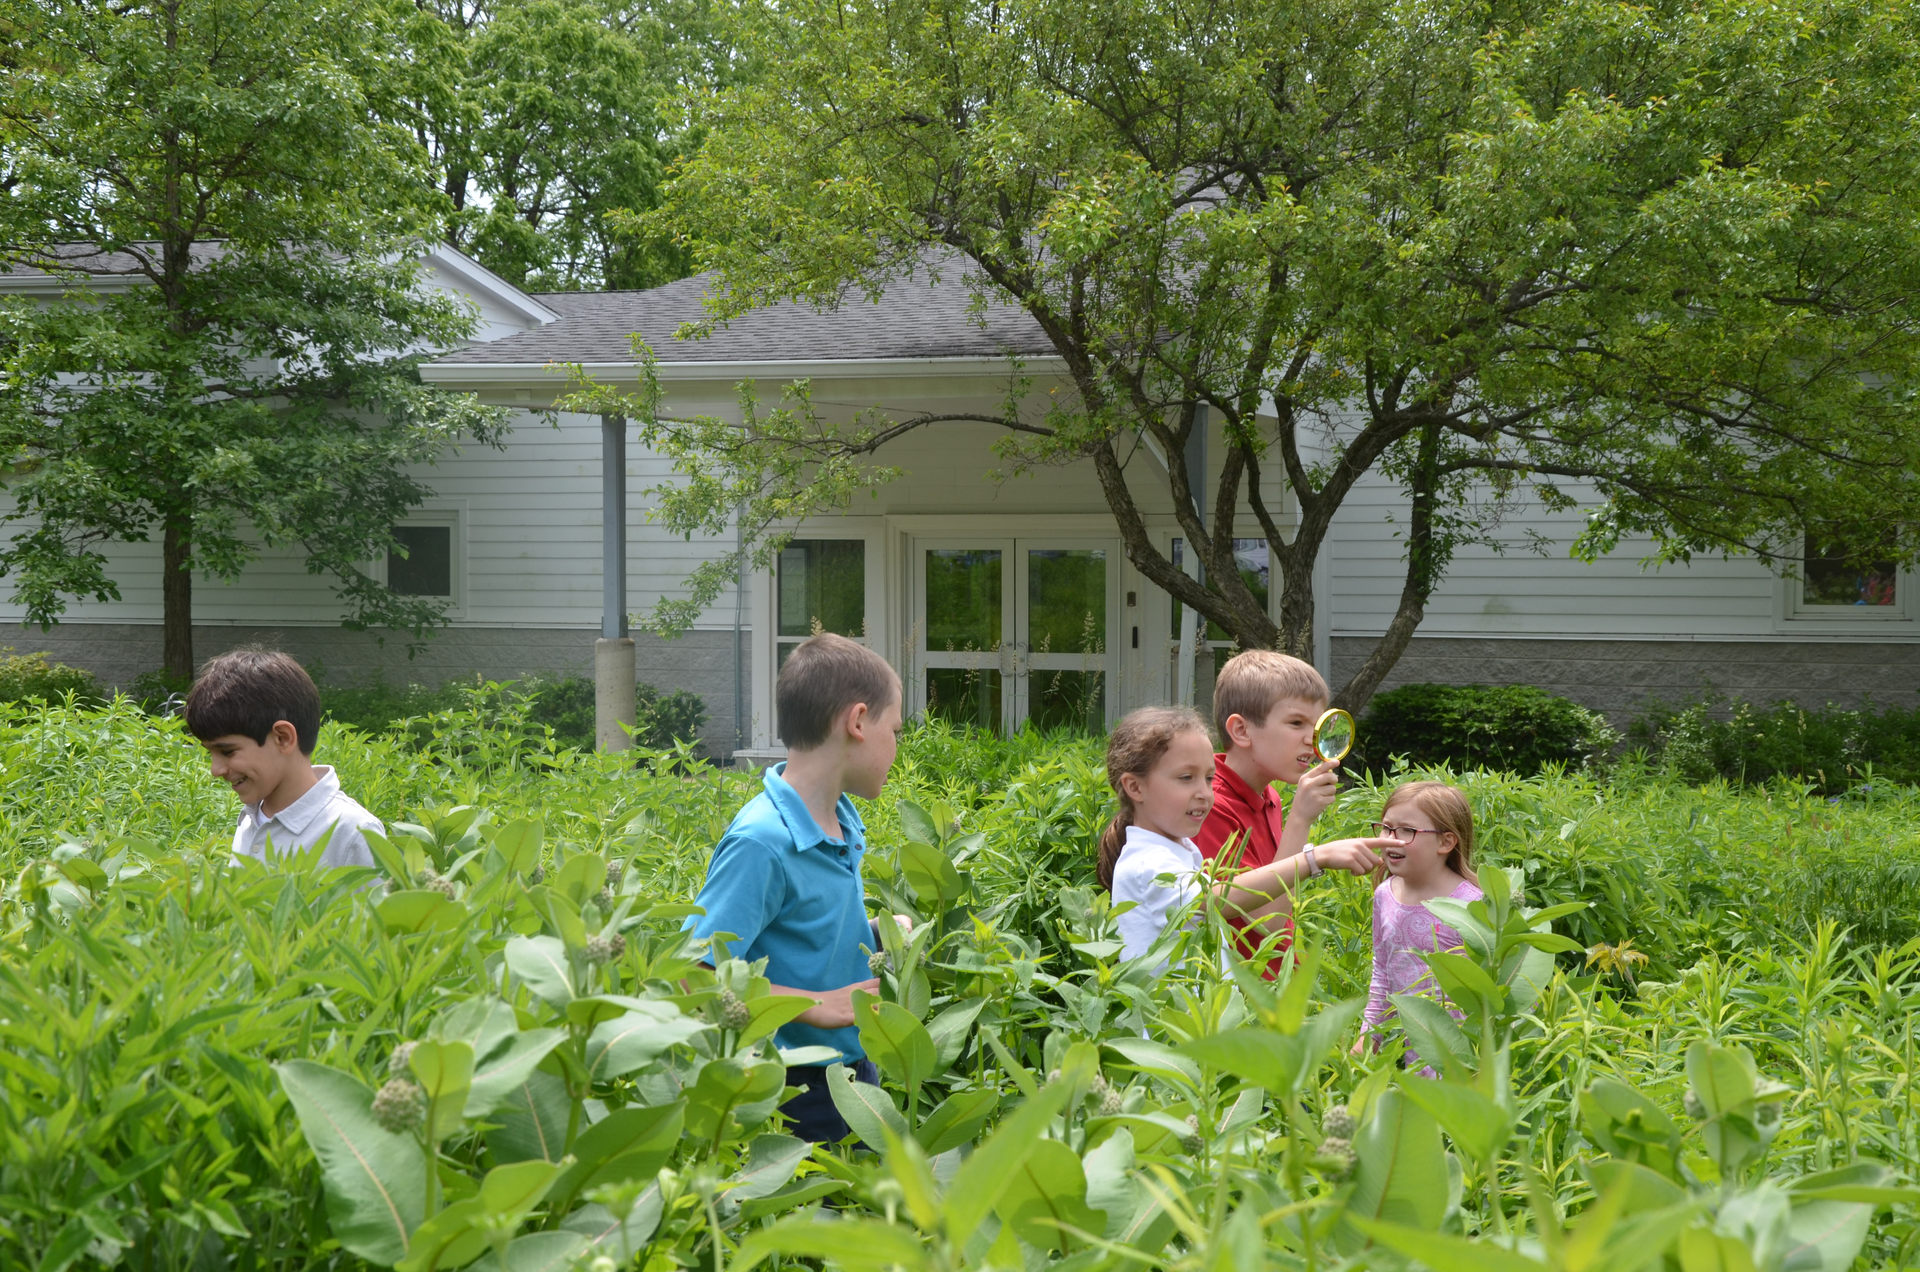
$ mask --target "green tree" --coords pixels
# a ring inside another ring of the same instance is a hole
[[[446,240],[516,284],[534,289],[639,288],[677,279],[690,272],[690,253],[670,237],[633,220],[656,208],[668,168],[699,135],[687,95],[705,85],[728,82],[743,73],[704,0],[485,0],[429,0],[399,7],[410,57],[395,112],[430,155],[449,206],[442,231]]]
[[[826,305],[934,259],[1034,316],[1064,366],[1071,402],[1009,404],[1001,464],[1091,463],[1137,569],[1246,645],[1308,654],[1313,623],[1312,568],[1336,512],[1366,473],[1383,474],[1407,493],[1406,580],[1392,629],[1338,698],[1358,707],[1407,645],[1452,555],[1467,542],[1499,544],[1501,504],[1524,496],[1590,516],[1573,550],[1589,557],[1644,534],[1657,561],[1746,552],[1785,569],[1808,534],[1913,560],[1920,527],[1913,298],[1920,283],[1914,9],[1891,0],[1790,0],[1761,7],[1679,0],[1399,0],[917,0],[879,5],[804,0],[758,16],[745,41],[779,76],[724,93],[661,218],[693,234],[720,283],[712,322],[790,297]],[[691,475],[669,510],[689,527],[744,506],[754,533],[835,504],[888,471],[865,466],[884,441],[941,416],[834,427],[803,411],[745,431],[667,417],[645,393],[625,404]],[[1183,536],[1206,566],[1204,584],[1185,576],[1151,541],[1139,510],[1148,487],[1170,488]],[[1202,407],[1224,427],[1228,450],[1202,524],[1185,447]],[[1232,566],[1233,538],[1265,536],[1281,576],[1277,623]],[[1258,479],[1277,468],[1297,510],[1288,535]]]
[[[55,272],[71,284],[65,303],[15,300],[0,312],[0,449],[13,459],[5,519],[22,525],[0,556],[31,621],[52,624],[70,597],[118,598],[103,544],[161,538],[165,670],[179,677],[192,672],[192,572],[233,579],[264,546],[297,545],[311,571],[332,573],[350,626],[403,628],[419,640],[442,618],[434,603],[389,592],[359,567],[393,545],[392,522],[430,492],[413,472],[464,435],[497,443],[505,415],[422,386],[405,351],[448,346],[469,331],[472,317],[462,303],[419,287],[416,261],[435,211],[410,139],[379,121],[369,89],[388,75],[389,34],[355,0],[169,0],[143,7],[84,0],[5,0],[0,12],[16,60],[0,91],[0,261]]]

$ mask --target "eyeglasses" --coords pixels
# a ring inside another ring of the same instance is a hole
[[[1404,841],[1413,841],[1421,834],[1444,834],[1448,832],[1439,830],[1397,826],[1384,822],[1376,822],[1371,825],[1381,836]]]

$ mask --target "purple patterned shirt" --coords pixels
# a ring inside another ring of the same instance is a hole
[[[1392,878],[1382,881],[1374,894],[1372,925],[1374,962],[1369,998],[1363,1018],[1366,1033],[1378,1032],[1381,1025],[1395,1014],[1389,995],[1404,993],[1438,994],[1423,954],[1459,948],[1463,943],[1459,933],[1421,905],[1408,905],[1394,898]],[[1463,880],[1448,896],[1466,903],[1484,896],[1475,884]],[[1418,1064],[1418,1057],[1409,1049],[1405,1062],[1410,1069]],[[1464,1014],[1456,1010],[1451,1013],[1458,1019]]]

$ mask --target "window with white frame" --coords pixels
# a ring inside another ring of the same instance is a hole
[[[1210,620],[1198,634],[1199,646],[1196,670],[1196,704],[1210,711],[1212,681],[1218,670],[1237,651],[1237,642]],[[1263,609],[1271,614],[1271,554],[1265,538],[1237,539],[1233,541],[1233,554],[1238,572]],[[1176,599],[1171,606],[1171,627],[1168,658],[1173,665],[1178,662],[1183,606]],[[1176,569],[1186,572],[1184,539],[1176,536],[1171,542],[1171,561]],[[1170,671],[1170,684],[1178,684],[1179,668],[1175,664]]]
[[[1786,572],[1781,584],[1785,623],[1778,630],[1837,634],[1849,631],[1891,631],[1887,623],[1913,628],[1920,617],[1920,598],[1912,574],[1899,565],[1892,540],[1879,547],[1843,546],[1808,536],[1797,569]]]
[[[860,539],[793,539],[781,550],[776,563],[774,586],[774,674],[798,644],[818,632],[829,632],[864,641],[866,637],[866,542]]]
[[[403,595],[443,601],[455,609],[463,603],[463,547],[460,518],[457,510],[421,510],[391,528],[394,541],[378,564],[380,576],[390,591]]]

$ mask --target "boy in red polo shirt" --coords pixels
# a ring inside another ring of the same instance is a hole
[[[1214,689],[1214,721],[1225,750],[1216,756],[1213,807],[1195,841],[1204,856],[1211,860],[1224,853],[1239,870],[1294,859],[1294,873],[1282,872],[1283,891],[1262,907],[1227,918],[1239,930],[1237,942],[1242,958],[1259,959],[1262,944],[1279,933],[1278,951],[1288,947],[1291,918],[1290,894],[1300,881],[1332,868],[1363,876],[1379,865],[1378,850],[1392,844],[1387,840],[1351,839],[1316,845],[1308,842],[1312,823],[1337,795],[1337,762],[1320,762],[1312,747],[1314,725],[1328,706],[1329,692],[1317,669],[1299,659],[1267,649],[1237,653],[1220,671]],[[1271,784],[1278,781],[1296,785],[1290,816],[1284,816]],[[1269,979],[1277,973],[1277,961],[1264,967]]]

